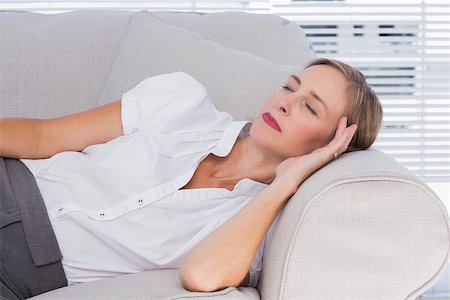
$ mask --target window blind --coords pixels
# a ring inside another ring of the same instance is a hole
[[[450,30],[449,16],[450,10],[448,2],[427,0],[415,1],[396,1],[355,0],[351,1],[325,1],[321,2],[295,1],[274,3],[272,11],[276,14],[296,22],[303,28],[310,39],[318,56],[335,58],[346,62],[360,70],[366,77],[369,84],[379,96],[384,108],[384,116],[382,128],[374,146],[393,157],[423,180],[428,181],[448,182],[450,175],[450,92],[449,84],[450,66]]]
[[[450,178],[450,51],[450,8],[447,0],[346,0],[324,1],[313,0],[207,1],[77,1],[29,1],[13,0],[0,2],[0,9],[29,10],[46,13],[55,13],[79,9],[168,10],[203,12],[234,10],[254,13],[275,14],[295,22],[303,28],[318,56],[339,59],[359,69],[366,77],[369,84],[379,96],[384,108],[384,117],[381,131],[373,146],[393,157],[423,180],[429,182],[448,182]]]

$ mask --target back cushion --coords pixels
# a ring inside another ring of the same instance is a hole
[[[89,11],[76,11],[68,13],[50,15],[25,12],[0,12],[0,117],[16,117],[49,118],[63,115],[88,109],[96,105],[105,82],[110,73],[112,63],[119,44],[129,20],[131,12]]]
[[[279,65],[246,52],[224,47],[217,43],[198,34],[163,22],[151,13],[141,12],[133,15],[127,30],[119,48],[110,76],[107,81],[98,105],[105,104],[121,98],[123,93],[132,88],[147,77],[178,71],[182,71],[192,76],[205,86],[215,105],[219,110],[228,112],[236,119],[252,119],[258,111],[260,106],[270,95],[274,89],[285,83],[290,74],[302,72],[303,65]],[[313,57],[309,45],[305,42],[305,49],[297,49],[299,57],[309,58]]]
[[[311,43],[306,37],[304,31],[295,23],[276,15],[266,14],[256,14],[233,11],[206,13],[187,13],[159,11],[155,11],[151,14],[168,24],[175,25],[196,33],[202,36],[215,41],[223,46],[247,52],[278,64],[295,65],[302,66],[308,61],[315,57],[314,52],[311,48]]]

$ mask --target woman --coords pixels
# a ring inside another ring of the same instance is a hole
[[[57,241],[41,246],[59,250],[49,266],[59,269],[55,283],[30,289],[27,285],[42,281],[39,274],[26,278],[14,271],[15,266],[10,260],[29,261],[30,274],[35,267],[46,274],[45,265],[37,266],[34,251],[29,258],[17,257],[17,246],[13,240],[2,247],[2,289],[19,298],[24,298],[65,285],[66,280],[71,284],[152,269],[179,268],[182,285],[192,291],[212,291],[239,285],[257,286],[265,237],[273,230],[278,213],[307,177],[343,152],[368,148],[374,141],[381,124],[382,108],[375,94],[368,86],[362,73],[336,60],[318,59],[311,62],[302,73],[290,76],[285,85],[276,90],[263,105],[253,121],[234,121],[230,115],[216,110],[203,86],[188,74],[177,72],[148,78],[123,95],[122,99],[89,111],[49,120],[13,119],[0,120],[0,139],[9,141],[0,145],[0,156],[20,159],[35,178],[45,205],[39,221],[49,221]],[[38,235],[31,226],[27,230],[27,220],[22,219],[26,239]],[[2,225],[2,239],[9,241],[7,233],[13,221]],[[5,159],[5,170],[13,170],[11,166],[20,161]],[[27,210],[30,205],[16,199],[20,210]]]

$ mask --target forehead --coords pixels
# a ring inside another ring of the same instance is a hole
[[[329,109],[339,114],[342,114],[345,108],[347,101],[347,93],[348,81],[342,73],[334,68],[327,65],[316,65],[307,68],[297,75],[301,82],[301,85],[306,89],[317,94],[327,105]],[[295,81],[291,76],[289,81]]]
[[[321,78],[328,81],[340,83],[344,85],[348,84],[347,83],[347,80],[344,75],[338,70],[333,67],[326,65],[315,65],[304,69],[301,73],[298,74],[298,76],[311,77],[317,79],[317,78]]]

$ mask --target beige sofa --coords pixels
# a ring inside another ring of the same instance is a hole
[[[210,13],[103,11],[82,11],[52,15],[2,11],[0,15],[0,117],[51,118],[88,109],[120,98],[122,94],[146,77],[180,70],[190,74],[206,86],[218,108],[228,112],[237,119],[251,119],[259,106],[292,72],[298,72],[315,54],[303,31],[295,24],[277,16],[232,12]],[[450,230],[448,214],[439,198],[425,185],[394,160],[375,148],[343,155],[318,171],[305,181],[280,214],[280,218],[272,239],[266,241],[260,280],[258,287],[231,287],[212,293],[189,292],[182,287],[177,269],[150,271],[71,286],[39,295],[35,299],[343,299],[413,299],[432,286],[447,268],[450,244]]]

